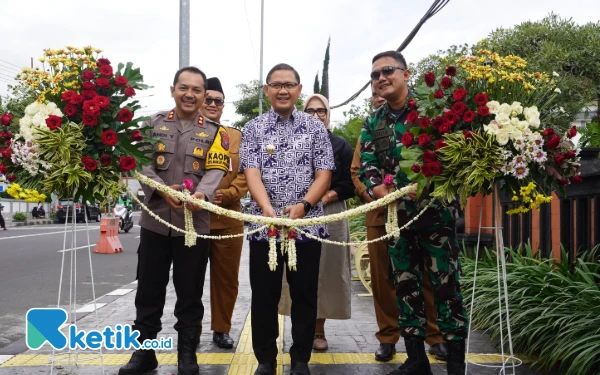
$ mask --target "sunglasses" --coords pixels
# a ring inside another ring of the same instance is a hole
[[[381,73],[384,77],[388,77],[392,75],[395,71],[397,69],[401,71],[403,71],[407,69],[397,66],[385,66],[380,70],[371,72],[370,76],[372,81],[374,82],[380,79],[380,77]]]
[[[222,99],[218,98],[211,98],[209,97],[205,99],[205,104],[210,105],[214,102],[217,107],[223,106],[224,102]]]
[[[327,109],[323,108],[319,108],[317,109],[306,109],[305,112],[306,113],[312,116],[316,113],[321,116],[323,116],[327,114]]]

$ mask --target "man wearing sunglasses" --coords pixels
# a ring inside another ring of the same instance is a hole
[[[236,237],[219,240],[210,240],[210,272],[211,328],[213,332],[213,342],[220,348],[229,349],[233,348],[234,340],[229,336],[232,316],[238,293],[239,281],[238,277],[243,243],[243,237]],[[237,129],[224,126],[229,139],[230,168],[227,174],[216,191],[213,203],[227,209],[240,212],[241,208],[240,200],[248,191],[245,175],[238,173],[239,161],[239,149],[241,138],[241,132]],[[219,79],[215,77],[207,79],[207,95],[201,107],[201,112],[208,118],[216,123],[220,123],[224,105],[224,92]],[[212,213],[210,213],[210,235],[215,236],[224,236],[243,233],[245,224],[241,221]]]
[[[404,338],[408,360],[398,369],[388,375],[423,375],[432,374],[424,346],[427,328],[427,322],[423,292],[424,265],[429,267],[429,278],[433,286],[435,305],[437,309],[437,322],[449,349],[447,367],[449,375],[464,374],[465,340],[467,333],[468,321],[458,280],[459,265],[458,261],[459,247],[455,231],[457,212],[455,205],[444,207],[437,201],[409,227],[401,232],[399,239],[387,241],[399,310],[400,335]],[[397,51],[387,51],[373,57],[371,77],[374,92],[388,102],[364,121],[360,137],[361,161],[359,175],[366,188],[367,194],[373,199],[379,199],[390,193],[382,178],[388,174],[393,175],[395,188],[402,188],[412,183],[400,169],[403,134],[408,131],[407,121],[411,93],[407,86],[410,75],[404,57]],[[426,191],[418,200],[414,192],[399,200],[397,204],[399,226],[403,226],[430,203]]]

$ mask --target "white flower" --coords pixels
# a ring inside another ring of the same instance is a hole
[[[513,141],[522,140],[520,141],[524,140],[523,132],[515,128],[514,127],[510,133],[510,137]]]
[[[514,173],[514,170],[512,165],[511,164],[507,164],[503,166],[501,170],[502,171],[504,175],[509,175]]]
[[[486,104],[492,114],[497,114],[499,110],[500,104],[498,101],[490,101]]]
[[[536,129],[540,126],[541,122],[539,118],[539,116],[535,117],[533,117],[528,120],[529,124],[530,127]]]
[[[555,87],[554,92],[560,94],[561,92],[562,91],[558,88],[556,88]]]
[[[562,106],[559,108],[560,113],[565,113],[566,112]]]
[[[506,160],[514,155],[513,154],[510,150],[503,150],[501,153],[502,156],[504,160]]]
[[[498,123],[494,120],[492,120],[489,125],[484,125],[484,131],[489,134],[497,134],[500,128],[499,129]]]
[[[553,73],[553,76],[558,77],[559,77],[559,74],[557,72],[553,71],[552,75]]]
[[[528,120],[533,117],[539,117],[539,112],[536,106],[531,106],[533,107],[528,107],[524,108],[523,113],[525,115],[525,119]]]
[[[501,114],[505,114],[508,116],[510,116],[511,112],[511,107],[509,104],[505,103],[501,104],[498,110],[498,113]]]
[[[529,171],[529,169],[524,165],[519,165],[514,167],[513,175],[519,179],[523,179],[524,178],[528,175]]]
[[[523,108],[520,102],[513,102],[510,108],[512,116],[520,115],[523,111]]]
[[[498,124],[501,127],[506,127],[510,125],[511,124],[511,120],[508,114],[509,113],[500,113],[498,114],[497,114],[495,119]]]
[[[503,146],[507,144],[510,138],[509,134],[506,130],[502,129],[500,129],[500,130],[496,135],[496,140],[500,146]]]
[[[533,160],[538,163],[540,164],[544,163],[547,159],[547,154],[543,150],[539,149],[534,153],[533,158]]]
[[[518,121],[518,123],[514,126],[518,129],[524,132],[526,130],[529,128],[529,122],[527,121]]]

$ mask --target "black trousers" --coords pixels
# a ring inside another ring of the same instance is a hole
[[[0,214],[0,228],[4,229],[6,228],[5,225],[5,221],[1,213]]]
[[[141,230],[138,260],[138,286],[135,300],[136,314],[134,329],[138,329],[142,335],[153,339],[162,328],[161,319],[163,313],[171,263],[173,263],[173,281],[177,298],[174,313],[177,321],[174,327],[176,331],[199,327],[204,314],[204,307],[202,301],[202,297],[208,258],[208,240],[198,238],[195,246],[187,248],[184,244],[184,237],[164,236],[143,228]]]
[[[276,360],[278,352],[276,342],[279,334],[278,317],[278,304],[281,296],[283,269],[286,265],[287,256],[282,256],[279,245],[277,247],[277,259],[278,265],[275,271],[270,270],[268,264],[269,243],[264,242],[250,241],[250,280],[252,291],[251,313],[253,349],[259,363],[270,363]],[[321,242],[297,243],[297,271],[290,271],[286,272],[292,303],[291,310],[292,332],[293,344],[290,349],[292,367],[297,362],[309,362],[312,350],[317,314],[317,295],[321,249]]]

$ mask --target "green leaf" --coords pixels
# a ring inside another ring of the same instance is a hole
[[[409,132],[415,136],[415,137],[419,136],[421,132],[421,128],[418,126],[414,126],[409,129]]]
[[[407,160],[411,160],[415,161],[419,159],[418,158],[422,156],[423,152],[424,151],[420,148],[416,146],[410,146],[412,147],[402,149],[401,154],[402,159]]]
[[[412,160],[401,160],[399,164],[400,165],[400,169],[406,174],[409,180],[414,181],[415,181],[420,173],[415,173],[411,168],[416,163]]]

